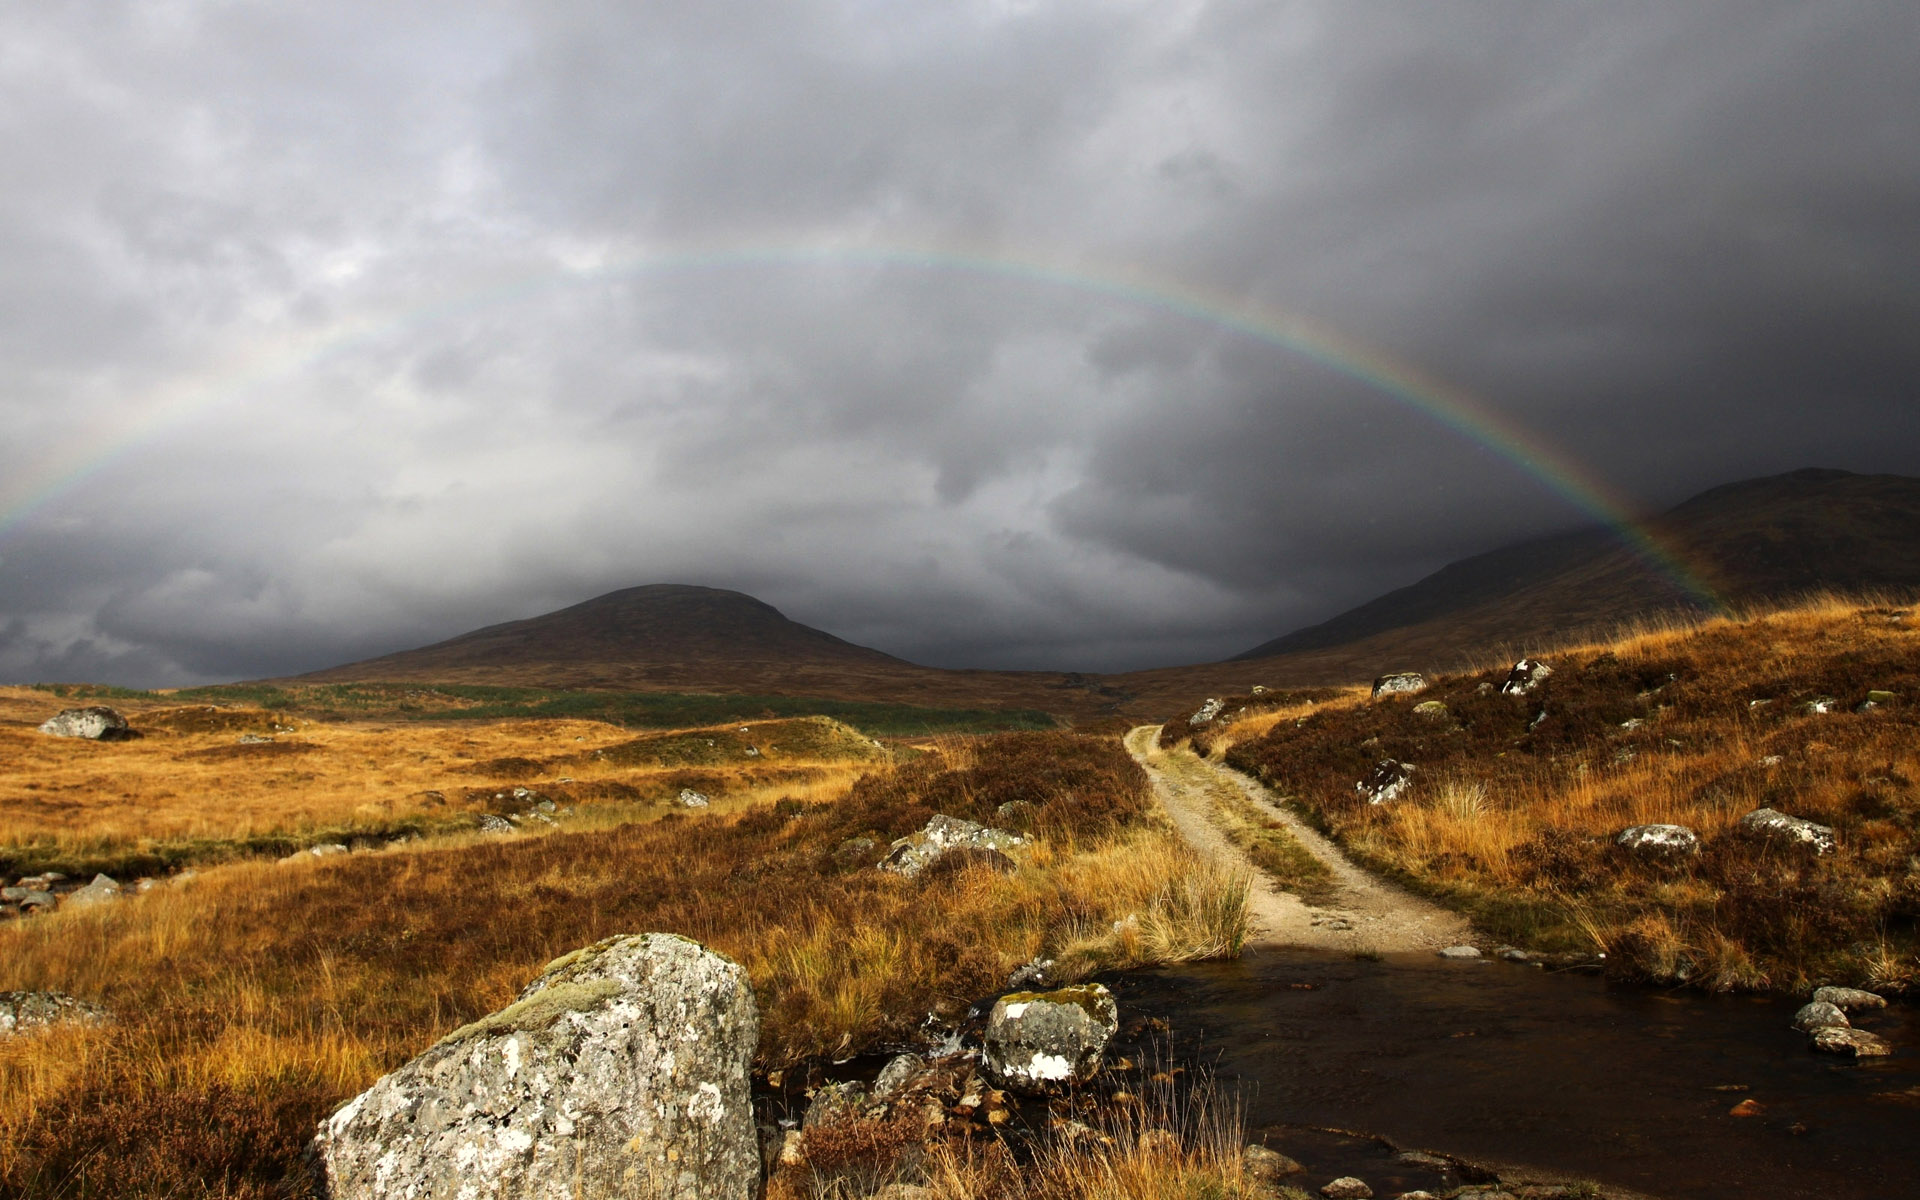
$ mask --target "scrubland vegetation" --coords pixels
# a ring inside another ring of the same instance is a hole
[[[281,865],[260,858],[209,869],[141,896],[0,926],[0,988],[58,990],[106,1004],[116,1021],[0,1042],[0,1194],[12,1196],[274,1196],[296,1187],[315,1120],[447,1032],[505,1004],[552,957],[612,934],[660,929],[692,936],[745,965],[762,1007],[761,1070],[916,1038],[927,1015],[948,1021],[1002,985],[1012,967],[1043,953],[1069,978],[1108,968],[1234,953],[1244,932],[1244,882],[1206,867],[1155,820],[1144,775],[1113,740],[1043,732],[941,743],[914,757],[855,754],[851,740],[818,722],[817,777],[790,796],[715,815],[670,815],[487,839],[472,835]],[[490,788],[513,757],[529,760],[536,780],[560,774],[610,787],[621,771],[743,770],[711,730],[640,739],[609,726],[545,724],[542,756],[523,752],[536,731],[509,723],[456,729],[458,753],[423,743],[424,729],[298,727],[291,736],[316,748],[290,759],[308,779],[246,789],[235,758],[193,757],[202,736],[230,746],[232,730],[107,745],[14,738],[9,780],[66,767],[70,806],[22,817],[11,836],[51,826],[76,847],[111,819],[117,837],[205,834],[348,818],[368,792],[404,794],[431,776],[479,767]],[[939,813],[1017,828],[1034,836],[1013,876],[978,866],[910,881],[873,869],[889,843]],[[1004,1195],[986,1151],[956,1150],[945,1163],[960,1196]]]
[[[1920,982],[1914,923],[1920,903],[1920,619],[1903,608],[1832,600],[1750,618],[1655,627],[1546,656],[1554,674],[1530,694],[1501,694],[1510,660],[1434,680],[1426,691],[1371,700],[1361,692],[1307,706],[1243,697],[1194,737],[1197,748],[1263,780],[1365,862],[1459,906],[1492,934],[1537,948],[1605,952],[1610,969],[1624,976],[1717,989],[1800,989],[1828,981],[1907,991]],[[1829,856],[1741,835],[1738,819],[1761,806],[1834,827],[1839,849]],[[1613,843],[1621,828],[1646,823],[1683,824],[1701,835],[1699,854],[1634,856]],[[1387,803],[1372,804],[1354,786],[1386,758],[1414,765],[1410,788]],[[1170,741],[1190,733],[1176,722]]]

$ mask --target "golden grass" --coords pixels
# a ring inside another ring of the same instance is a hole
[[[31,688],[0,688],[0,863],[12,858],[22,873],[51,866],[110,870],[119,858],[141,873],[269,849],[239,843],[285,840],[281,851],[319,839],[438,830],[468,824],[502,792],[522,785],[563,803],[614,804],[617,809],[589,819],[601,825],[659,815],[683,785],[710,794],[723,812],[791,794],[834,794],[885,753],[854,732],[820,718],[774,721],[642,735],[595,720],[518,720],[456,723],[318,722],[279,711],[133,703],[122,705],[141,738],[112,744],[46,737],[35,726],[64,704]],[[724,747],[690,762],[688,752],[649,757],[643,748],[676,740],[701,748],[716,740]],[[271,744],[238,745],[243,732],[273,737]]]
[[[1827,596],[1789,610],[1733,618],[1656,620],[1625,631],[1618,640],[1567,648],[1549,659],[1555,673],[1539,693],[1520,697],[1498,695],[1509,661],[1442,678],[1414,697],[1328,701],[1299,725],[1284,721],[1226,748],[1225,759],[1313,809],[1358,857],[1452,899],[1497,934],[1551,948],[1605,950],[1622,971],[1717,988],[1769,986],[1792,989],[1841,979],[1903,989],[1920,977],[1913,924],[1920,905],[1920,625],[1906,611]],[[1739,836],[1738,819],[1763,806],[1835,827],[1840,853],[1814,861]],[[1611,846],[1621,828],[1650,823],[1684,824],[1702,836],[1703,854],[1678,863],[1637,862]],[[1401,800],[1365,804],[1352,785],[1385,757],[1416,764],[1413,785]],[[1436,698],[1449,708],[1443,718],[1414,714],[1412,706]],[[1870,689],[1894,692],[1894,700],[1857,712]],[[1828,713],[1807,709],[1820,696],[1835,701]]]
[[[268,1196],[297,1170],[302,1145],[317,1117],[451,1030],[507,1003],[550,958],[608,935],[652,929],[685,933],[731,956],[748,970],[763,1011],[762,1066],[772,1067],[912,1036],[928,1012],[956,1016],[1036,953],[1054,958],[1066,974],[1232,953],[1245,933],[1244,880],[1216,874],[1149,818],[1147,782],[1115,743],[1063,734],[1024,734],[969,744],[956,767],[936,757],[878,769],[819,803],[794,797],[732,815],[680,816],[642,824],[347,855],[284,867],[254,860],[215,868],[133,899],[0,926],[0,988],[60,990],[101,1002],[120,1016],[112,1026],[8,1042],[0,1052],[0,1194]],[[987,821],[1010,798],[1031,805],[1035,845],[1012,877],[977,868],[919,883],[872,869],[888,839],[918,827],[935,811]],[[194,1192],[184,1180],[211,1172],[216,1182]],[[104,1144],[117,1161],[95,1161]]]

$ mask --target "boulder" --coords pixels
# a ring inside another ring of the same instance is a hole
[[[692,808],[702,808],[710,806],[710,798],[701,792],[689,788],[681,790],[678,797],[678,804],[683,807]]]
[[[1615,843],[1618,847],[1635,854],[1651,857],[1664,857],[1697,854],[1701,840],[1695,831],[1685,826],[1670,824],[1648,824],[1629,827],[1616,834]]]
[[[50,736],[105,741],[122,740],[132,736],[132,732],[125,718],[113,708],[105,706],[90,706],[63,710],[40,725],[39,731]]]
[[[1791,1024],[1794,1029],[1809,1033],[1828,1027],[1847,1027],[1851,1024],[1843,1011],[1833,1004],[1822,1001],[1814,1001],[1800,1008],[1792,1019]]]
[[[1366,779],[1357,782],[1355,786],[1357,792],[1371,804],[1377,805],[1390,802],[1397,798],[1410,786],[1411,776],[1415,769],[1413,765],[1390,759],[1383,759],[1377,763],[1372,774]]]
[[[85,886],[67,895],[64,902],[66,907],[79,907],[116,900],[122,896],[123,888],[115,880],[103,874],[96,874],[95,878]]]
[[[935,815],[921,831],[893,842],[889,852],[878,866],[882,870],[914,878],[950,851],[962,849],[1003,852],[1026,842],[1021,835],[986,827],[973,822],[944,815]]]
[[[1335,1179],[1320,1188],[1321,1194],[1331,1200],[1371,1200],[1374,1194],[1371,1188],[1363,1181],[1355,1177],[1348,1176]]]
[[[329,1195],[364,1200],[506,1196],[527,1200],[567,1200],[579,1196],[640,1196],[690,1200],[746,1200],[756,1194],[760,1167],[747,1074],[758,1040],[758,1013],[743,969],[682,936],[654,933],[609,939],[553,961],[510,1006],[454,1032],[335,1112],[320,1127],[314,1146]]]
[[[1018,992],[1001,997],[992,1008],[983,1035],[983,1062],[989,1074],[1007,1088],[1035,1095],[1061,1091],[1087,1082],[1099,1071],[1105,1047],[1118,1030],[1118,1009],[1112,995],[1103,984],[1087,984],[1043,992]]]
[[[1869,991],[1844,987],[1822,986],[1813,993],[1812,1001],[1831,1004],[1845,1012],[1885,1008],[1887,1003],[1883,997]]]
[[[925,1069],[925,1063],[917,1054],[903,1053],[894,1057],[881,1069],[872,1086],[871,1095],[875,1101],[885,1101],[911,1084]]]
[[[0,1039],[26,1034],[63,1024],[100,1024],[110,1019],[110,1014],[104,1008],[63,993],[47,991],[0,992]]]
[[[1552,668],[1546,663],[1528,658],[1523,658],[1513,666],[1500,689],[1503,695],[1521,695],[1531,693],[1551,676]]]
[[[1283,1177],[1303,1172],[1305,1168],[1296,1160],[1262,1145],[1250,1144],[1243,1149],[1243,1160],[1247,1175],[1256,1182],[1271,1183]]]
[[[1208,723],[1218,716],[1224,707],[1224,701],[1217,698],[1207,698],[1202,705],[1188,720],[1189,725],[1196,725]]]
[[[1415,715],[1429,721],[1443,721],[1451,718],[1451,712],[1445,704],[1438,700],[1428,700],[1415,705],[1412,710]]]
[[[1759,808],[1743,816],[1738,823],[1740,831],[1749,836],[1808,848],[1817,856],[1834,852],[1836,845],[1833,828],[1807,820],[1791,816],[1770,808]]]
[[[1376,700],[1386,695],[1415,693],[1425,690],[1429,685],[1423,675],[1417,672],[1397,672],[1387,674],[1377,678],[1373,683],[1371,697]]]
[[[1860,1029],[1831,1026],[1814,1030],[1811,1042],[1812,1049],[1821,1052],[1856,1058],[1889,1056],[1893,1048],[1881,1037]]]

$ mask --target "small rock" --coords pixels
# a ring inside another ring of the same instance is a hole
[[[1102,984],[1089,984],[1043,992],[1017,992],[999,998],[991,1011],[983,1035],[983,1062],[989,1074],[1004,1086],[1033,1094],[1045,1094],[1085,1083],[1098,1072],[1106,1046],[1118,1029],[1118,1010],[1110,991]]]
[[[1891,704],[1897,699],[1896,694],[1887,690],[1876,689],[1868,691],[1865,698],[1867,703],[1876,706]]]
[[[1442,721],[1450,719],[1451,713],[1447,706],[1439,700],[1428,700],[1415,705],[1412,710],[1415,715],[1427,720],[1436,721]]]
[[[47,991],[0,992],[0,1039],[29,1033],[61,1024],[99,1024],[112,1019],[106,1009],[63,993]]]
[[[1530,693],[1542,684],[1552,673],[1552,668],[1545,663],[1537,660],[1523,658],[1512,667],[1500,690],[1504,695],[1520,695]]]
[[[1355,783],[1356,791],[1372,805],[1388,803],[1396,799],[1410,786],[1411,776],[1415,770],[1414,765],[1384,758],[1377,763],[1372,774],[1366,779]]]
[[[1630,718],[1620,723],[1619,728],[1630,731],[1640,729],[1645,727],[1647,723],[1643,718]]]
[[[55,894],[44,890],[31,890],[17,902],[23,912],[34,913],[54,910],[58,902]]]
[[[859,1082],[830,1082],[818,1087],[807,1108],[802,1125],[804,1130],[857,1118],[868,1101],[867,1090]]]
[[[1444,958],[1466,960],[1482,958],[1482,952],[1474,946],[1461,944],[1449,946],[1436,951],[1437,956]]]
[[[1812,997],[1813,1001],[1828,1003],[1844,1011],[1854,1011],[1885,1008],[1887,1003],[1883,997],[1869,991],[1844,987],[1824,986],[1816,989]]]
[[[105,706],[90,706],[63,710],[40,725],[39,732],[56,737],[106,741],[123,740],[132,736],[132,732],[125,718],[113,708]]]
[[[1008,979],[1006,986],[1009,991],[1030,990],[1043,990],[1051,986],[1054,981],[1051,973],[1055,965],[1055,960],[1037,957],[1014,969]]]
[[[1360,1179],[1349,1176],[1333,1180],[1319,1189],[1321,1194],[1331,1200],[1371,1200],[1374,1194],[1371,1188]]]
[[[1739,829],[1749,836],[1781,841],[1811,849],[1817,857],[1834,852],[1837,845],[1832,827],[1788,815],[1769,808],[1759,808],[1745,815],[1739,821]]]
[[[1375,680],[1372,687],[1372,698],[1376,700],[1387,695],[1416,693],[1425,690],[1429,685],[1423,675],[1417,672],[1397,672],[1384,675]]]
[[[1025,843],[1025,837],[1007,831],[991,829],[973,822],[942,815],[934,816],[923,829],[893,843],[888,854],[879,865],[879,869],[913,879],[948,852],[957,849],[981,849],[1002,852]]]
[[[1865,1030],[1829,1026],[1814,1030],[1811,1043],[1813,1050],[1857,1058],[1889,1056],[1893,1048],[1883,1039]]]
[[[1801,705],[1802,711],[1811,714],[1826,714],[1834,712],[1839,706],[1839,702],[1835,698],[1828,696],[1821,696],[1808,701]]]
[[[1826,1027],[1848,1027],[1850,1023],[1844,1012],[1838,1007],[1828,1002],[1814,1001],[1800,1008],[1792,1018],[1791,1025],[1796,1030],[1810,1033]]]
[[[1243,1149],[1243,1159],[1247,1175],[1257,1182],[1270,1183],[1281,1178],[1303,1172],[1305,1168],[1300,1163],[1288,1156],[1261,1145],[1251,1144]]]
[[[1615,836],[1616,845],[1630,852],[1650,857],[1663,857],[1695,854],[1699,851],[1700,841],[1698,834],[1690,828],[1674,824],[1649,824],[1628,827]]]
[[[317,844],[305,852],[314,857],[319,858],[349,853],[349,847],[341,843]]]
[[[250,745],[269,744],[275,741],[274,736],[248,733],[240,735],[236,740],[237,744],[244,745]]]
[[[1520,963],[1530,963],[1536,961],[1537,956],[1527,951],[1512,947],[1503,947],[1496,951],[1497,957],[1505,961]]]
[[[513,833],[514,828],[513,824],[502,817],[489,813],[479,815],[476,822],[477,829],[482,833],[495,834]]]
[[[871,1095],[876,1100],[886,1100],[912,1083],[925,1069],[924,1061],[916,1054],[904,1053],[894,1057],[882,1069],[873,1084]]]
[[[1208,723],[1218,716],[1224,707],[1224,702],[1217,698],[1208,698],[1202,705],[1188,720],[1189,725],[1196,725]]]
[[[682,789],[678,797],[678,804],[683,807],[690,808],[702,808],[710,805],[710,798],[701,792],[691,789]]]
[[[117,882],[104,874],[97,874],[90,883],[68,895],[64,900],[67,907],[79,907],[116,900],[121,897],[123,890]]]
[[[1417,1189],[1413,1191],[1400,1193],[1397,1200],[1439,1200],[1436,1195],[1423,1189]]]
[[[1762,1115],[1765,1111],[1765,1106],[1753,1099],[1747,1099],[1738,1103],[1729,1109],[1729,1115],[1737,1117],[1752,1117]]]

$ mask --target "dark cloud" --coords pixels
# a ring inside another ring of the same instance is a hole
[[[1355,374],[1197,314],[1188,298],[1324,325],[1368,365],[1392,358],[1471,396],[1489,421],[1650,507],[1727,480],[1813,464],[1920,473],[1920,219],[1919,92],[1911,6],[1893,3],[1271,3],[617,4],[49,5],[0,16],[0,428],[0,677],[185,682],[317,668],[654,580],[737,586],[846,637],[936,664],[1118,668],[1227,655],[1493,544],[1585,524],[1593,515],[1489,444]]]

